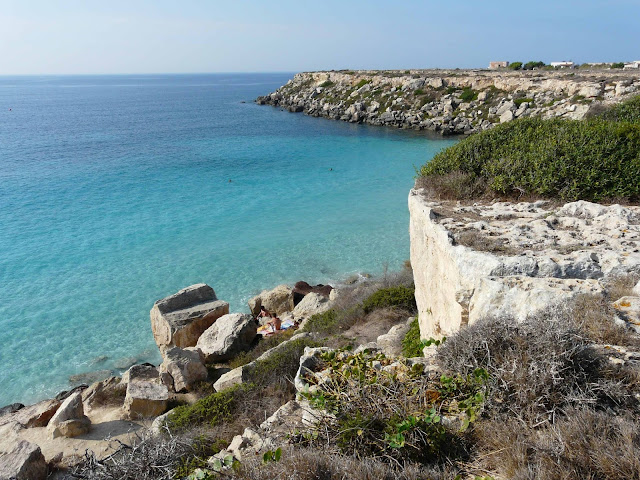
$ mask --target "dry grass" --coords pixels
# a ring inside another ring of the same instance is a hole
[[[629,296],[633,295],[632,290],[640,279],[640,273],[629,273],[631,274],[622,275],[614,277],[606,282],[605,286],[608,297],[610,301],[615,301],[625,296]]]
[[[583,409],[567,411],[566,415],[555,424],[536,430],[524,429],[515,419],[502,419],[483,422],[478,425],[474,433],[476,444],[481,446],[477,463],[484,471],[489,470],[504,478],[519,480],[569,480],[580,479],[603,480],[623,480],[640,478],[640,423],[636,418],[629,416],[614,417],[609,413]]]
[[[420,176],[416,178],[415,188],[420,189],[424,189],[427,197],[439,200],[480,199],[485,197],[487,188],[486,182],[482,179],[475,178],[471,175],[460,171],[456,171],[442,175]]]
[[[476,367],[485,368],[491,377],[490,392],[486,407],[495,414],[508,415],[531,427],[555,422],[567,409],[580,406],[589,406],[600,409],[638,409],[638,403],[632,393],[633,385],[625,384],[633,379],[625,372],[612,369],[608,361],[589,347],[593,342],[581,331],[574,326],[573,310],[569,307],[558,306],[536,315],[521,323],[509,317],[484,319],[448,339],[438,352],[438,361],[445,369],[463,374],[470,374]]]
[[[573,306],[573,313],[571,317],[572,324],[581,331],[594,343],[615,345],[636,348],[640,348],[640,337],[625,327],[617,324],[613,320],[615,311],[608,300],[600,296],[582,295],[577,298]],[[616,296],[623,289],[615,286],[616,293],[609,298],[621,298]]]
[[[453,466],[437,467],[422,467],[412,464],[400,466],[392,465],[373,459],[358,459],[353,457],[335,454],[318,448],[289,448],[284,451],[280,462],[263,465],[259,459],[250,459],[242,464],[241,468],[232,477],[241,480],[347,480],[412,480],[419,479],[442,480],[449,480],[454,478],[458,472]]]

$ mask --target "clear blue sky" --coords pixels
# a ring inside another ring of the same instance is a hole
[[[539,0],[534,2],[462,0],[455,1],[329,0],[320,1],[194,0],[0,0],[0,74],[131,73],[299,71],[305,70],[379,68],[485,67],[490,60],[571,60],[579,62],[639,60],[640,56],[640,0],[575,1],[557,0]]]

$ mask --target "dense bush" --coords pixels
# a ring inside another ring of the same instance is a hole
[[[420,336],[420,331],[418,317],[416,317],[412,322],[409,330],[402,341],[402,353],[405,357],[409,358],[423,356],[423,345]]]
[[[522,68],[523,64],[522,62],[513,62],[509,64],[508,68],[512,70],[519,70]]]
[[[464,102],[470,102],[477,99],[479,93],[469,87],[465,87],[460,95],[460,99]]]
[[[585,332],[576,327],[576,310],[571,306],[558,306],[539,313],[519,323],[513,318],[489,318],[482,320],[450,337],[438,350],[438,361],[444,368],[465,375],[477,368],[486,369],[490,376],[489,392],[486,407],[495,415],[503,415],[517,419],[524,425],[536,426],[555,422],[569,408],[575,408],[587,405],[596,406],[600,409],[638,409],[638,402],[633,397],[627,384],[632,377],[619,370],[611,369],[607,360],[590,347],[591,342]]]
[[[624,63],[622,62],[616,62],[612,64],[610,68],[613,69],[623,69],[624,67]]]
[[[448,461],[465,454],[463,434],[477,418],[483,402],[486,372],[479,369],[466,376],[434,376],[423,373],[423,365],[397,362],[378,353],[370,353],[366,351],[358,353],[347,351],[331,351],[322,354],[323,370],[321,385],[313,385],[318,377],[310,376],[306,380],[313,386],[304,395],[313,406],[330,414],[319,419],[319,423],[302,431],[297,440],[304,445],[333,447],[335,452],[363,458],[370,457],[390,460],[398,462],[415,461],[428,465],[448,456]]]
[[[415,295],[415,286],[408,287],[400,285],[381,289],[377,291],[363,301],[362,306],[365,313],[368,313],[376,309],[388,307],[397,307],[405,309],[411,312],[416,311]]]
[[[622,122],[640,123],[640,94],[620,104],[614,106],[605,111],[602,115],[602,118],[613,121]]]
[[[510,122],[472,136],[441,152],[430,162],[421,168],[418,186],[426,187],[432,195],[459,199],[501,195],[511,197],[526,195],[547,198],[600,201],[610,199],[633,202],[640,200],[640,124],[593,119],[585,121],[551,120],[529,118]]]
[[[528,61],[523,67],[524,70],[532,70],[535,68],[540,68],[545,66],[545,63],[541,61]]]

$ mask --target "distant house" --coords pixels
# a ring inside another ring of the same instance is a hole
[[[563,61],[559,62],[551,62],[550,65],[555,68],[573,68],[574,66],[574,62],[568,61]]]
[[[509,66],[509,62],[507,61],[491,61],[489,64],[489,69],[507,68]]]
[[[624,64],[624,69],[640,69],[640,60],[636,60],[638,61],[635,61],[627,63]]]

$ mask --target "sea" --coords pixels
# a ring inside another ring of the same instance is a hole
[[[407,195],[414,181],[415,169],[456,141],[414,132],[319,119],[252,102],[286,83],[294,74],[267,74],[235,74],[0,77],[0,406],[14,402],[32,403],[100,375],[121,373],[133,363],[162,361],[150,329],[149,311],[155,301],[200,281],[213,286],[219,299],[229,301],[231,311],[248,312],[247,300],[264,289],[298,281],[338,284],[357,274],[381,275],[388,270],[399,270],[409,257]]]

